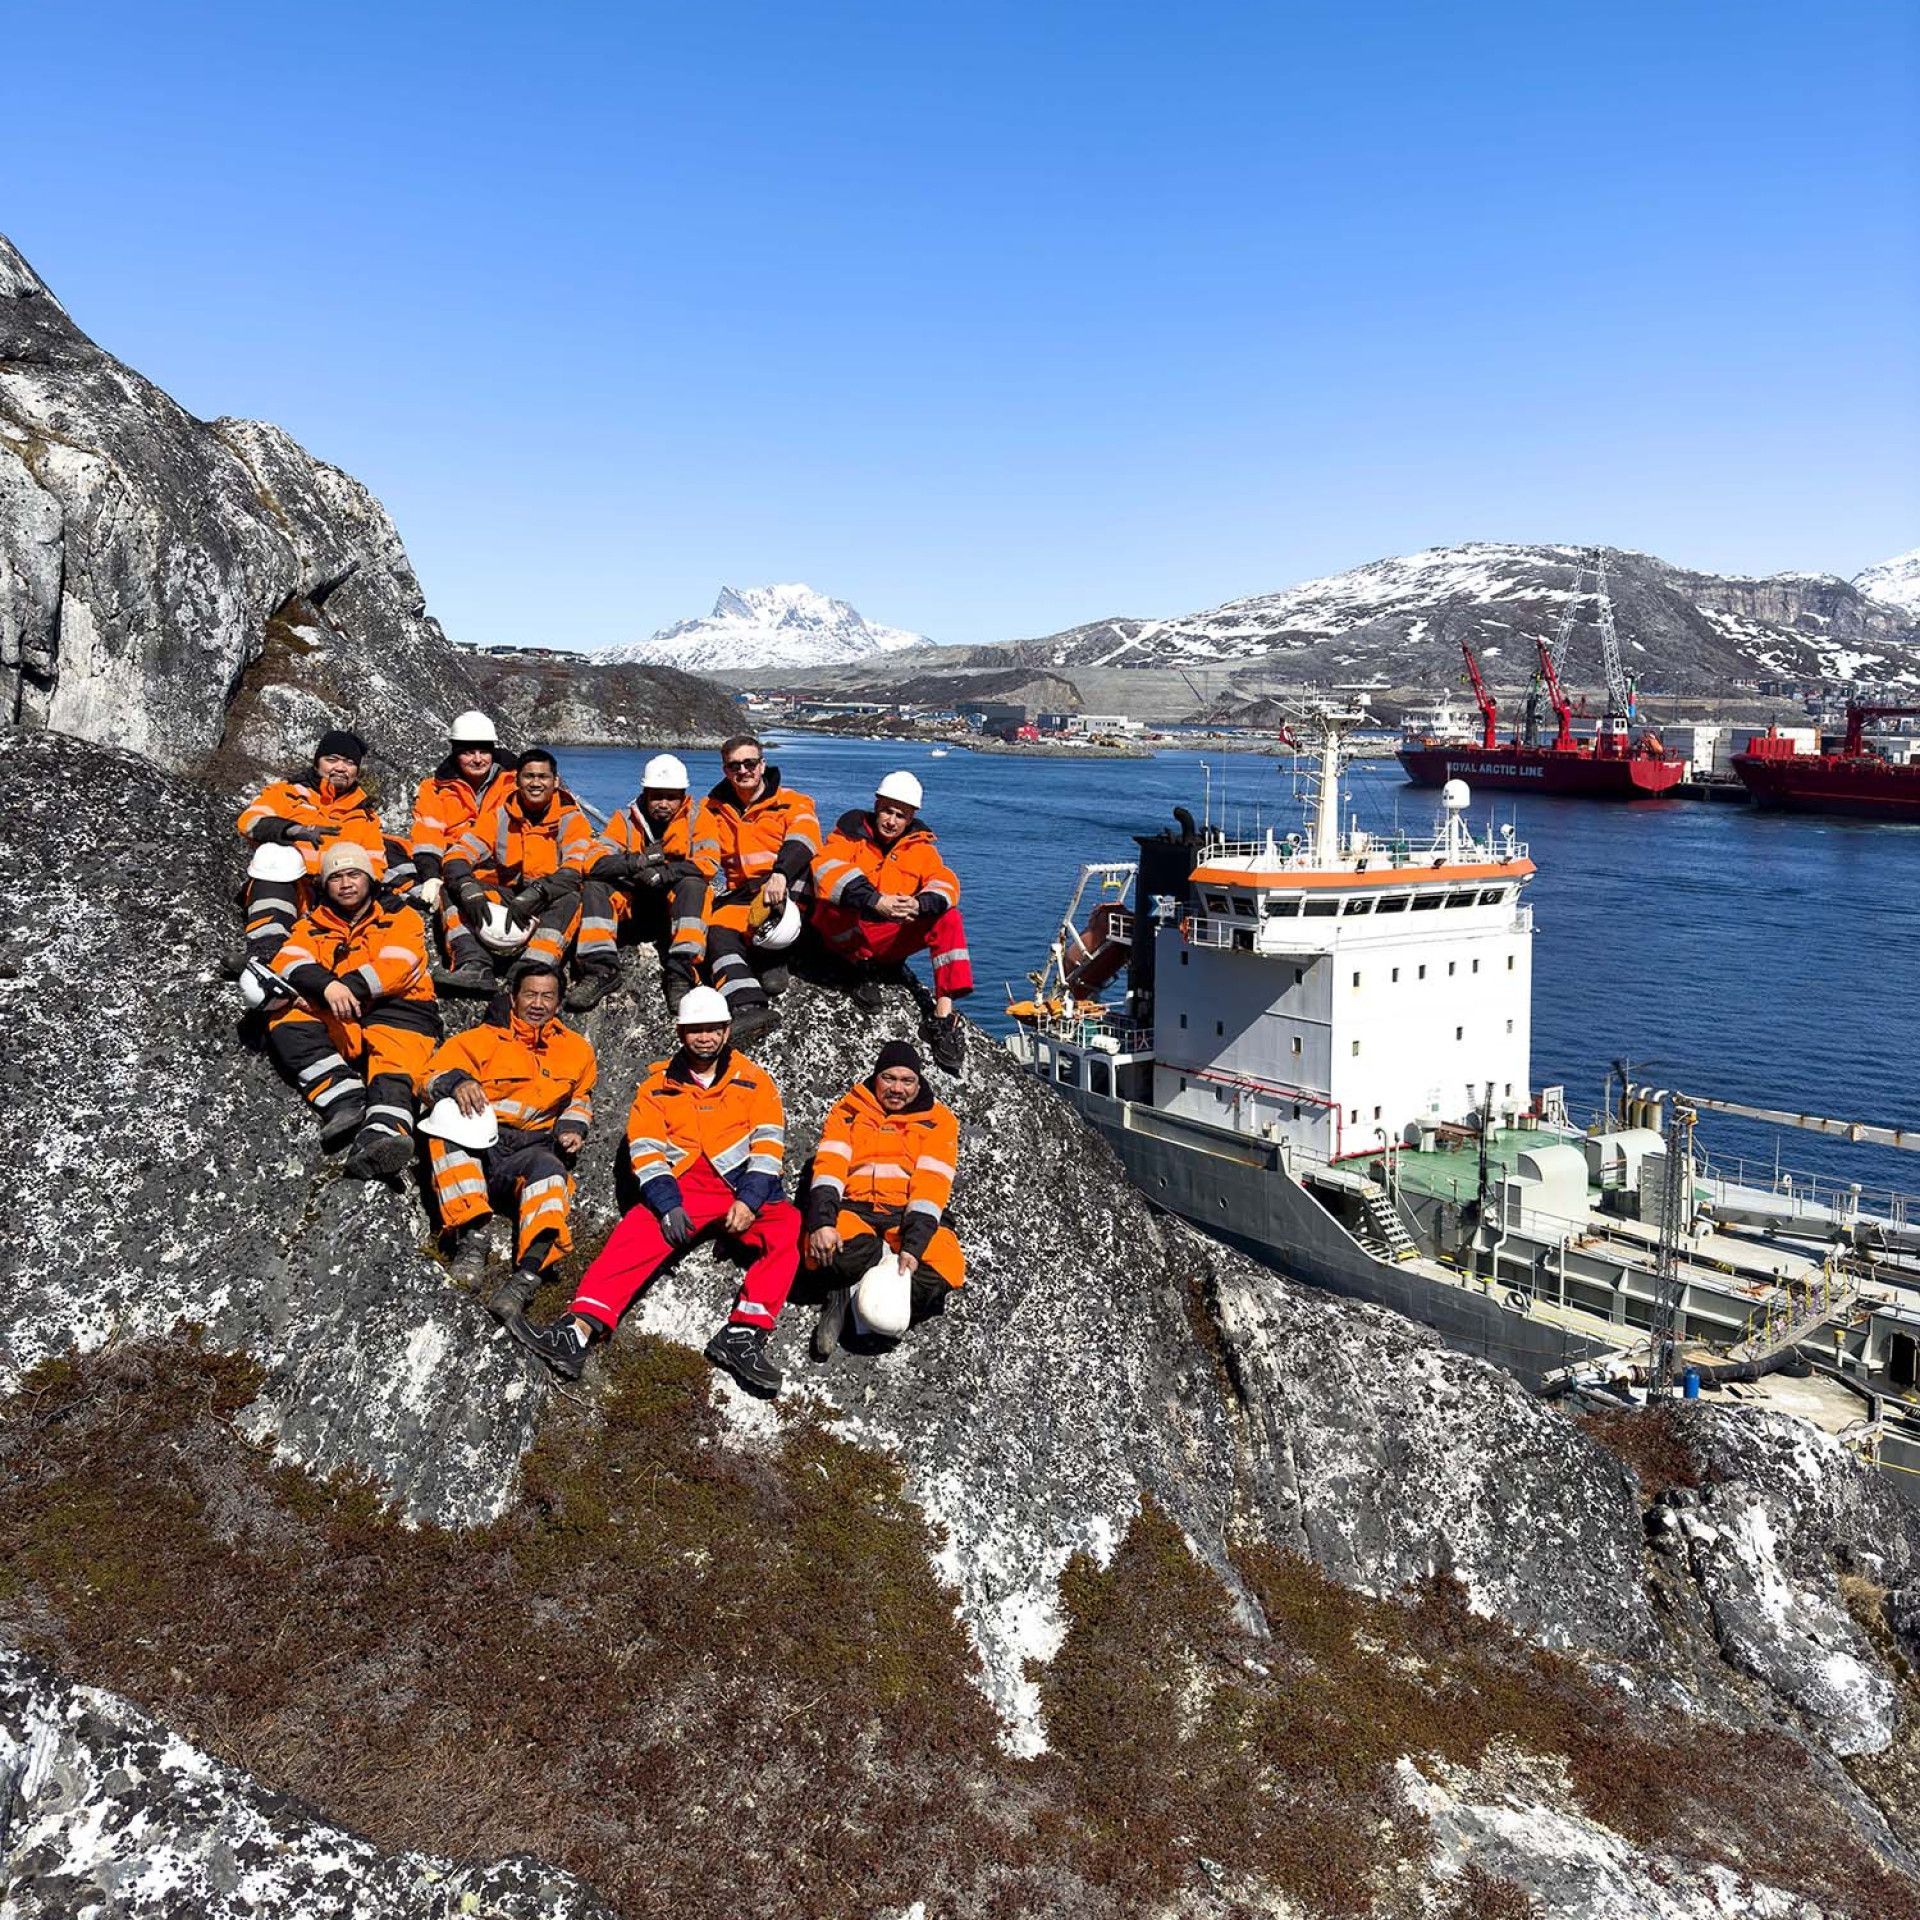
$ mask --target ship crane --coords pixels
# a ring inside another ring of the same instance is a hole
[[[1865,750],[1863,734],[1865,725],[1870,721],[1920,716],[1920,705],[1861,705],[1849,704],[1847,711],[1847,728],[1844,751],[1848,757],[1860,756]]]
[[[1564,663],[1581,599],[1579,584],[1585,565],[1584,559],[1577,564],[1559,627],[1550,648],[1544,640],[1539,641],[1541,665],[1534,675],[1529,686],[1523,722],[1523,743],[1529,747],[1537,744],[1540,698],[1543,687],[1552,687],[1558,693],[1558,667]],[[1554,704],[1561,716],[1562,744],[1570,735],[1570,721],[1561,699],[1556,697]]]
[[[1569,750],[1573,743],[1572,709],[1558,676],[1554,657],[1545,641],[1537,641],[1540,664],[1535,686],[1544,685],[1554,710],[1557,723],[1554,750],[1561,752]]]
[[[1597,548],[1592,553],[1603,668],[1607,687],[1607,708],[1601,724],[1600,742],[1604,749],[1625,753],[1629,748],[1629,729],[1636,716],[1636,696],[1632,678],[1625,672],[1607,587],[1604,551]]]
[[[1497,748],[1497,703],[1485,684],[1479,665],[1470,643],[1463,640],[1461,645],[1473,693],[1482,717],[1482,748],[1489,750]]]
[[[1781,1126],[1807,1130],[1860,1143],[1920,1152],[1920,1129],[1894,1127],[1828,1118],[1690,1094],[1685,1097],[1690,1106]]]

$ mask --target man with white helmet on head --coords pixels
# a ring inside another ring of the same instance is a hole
[[[687,768],[678,757],[663,752],[647,760],[636,799],[612,816],[581,857],[584,875],[582,920],[576,946],[577,980],[566,1002],[570,1010],[585,1011],[598,1004],[617,982],[621,935],[653,944],[661,955],[666,1000],[672,1011],[694,985],[705,950],[706,878],[691,859],[692,809]]]
[[[909,957],[925,948],[931,960],[935,1000],[928,1034],[935,1063],[948,1073],[959,1071],[963,1058],[961,1024],[952,1002],[973,989],[967,937],[958,907],[960,882],[940,856],[933,831],[918,816],[924,792],[913,774],[897,770],[880,780],[872,808],[843,814],[815,860],[812,922],[825,945],[853,971],[855,1001],[871,1010],[880,1004],[877,976],[898,971]]]
[[[509,1330],[563,1378],[578,1378],[591,1345],[610,1336],[628,1307],[658,1272],[697,1240],[716,1235],[753,1254],[728,1319],[705,1348],[706,1357],[756,1394],[776,1394],[782,1378],[766,1354],[767,1338],[797,1273],[801,1224],[798,1209],[782,1197],[784,1114],[778,1091],[765,1071],[731,1048],[728,1001],[713,988],[695,987],[683,997],[676,1019],[680,1046],[670,1059],[656,1063],[636,1091],[627,1126],[627,1146],[639,1197],[580,1279],[568,1314],[543,1327],[509,1320]]]
[[[410,837],[417,878],[415,892],[437,920],[443,950],[455,966],[454,941],[462,925],[444,886],[443,867],[449,854],[483,813],[514,791],[513,760],[500,752],[495,726],[486,714],[471,709],[456,716],[448,728],[448,752],[434,770],[418,784]]]

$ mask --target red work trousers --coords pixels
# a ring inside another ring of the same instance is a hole
[[[680,1251],[669,1243],[653,1210],[641,1202],[623,1216],[604,1248],[582,1275],[570,1311],[612,1330],[646,1284]],[[787,1298],[797,1272],[802,1221],[798,1207],[776,1199],[765,1205],[735,1242],[758,1255],[747,1270],[730,1316],[731,1322],[770,1329]],[[703,1155],[677,1177],[684,1208],[700,1236],[719,1225],[736,1196]]]
[[[969,948],[960,910],[953,907],[933,921],[917,920],[903,922],[864,920],[828,902],[816,902],[812,910],[813,923],[832,952],[853,963],[878,962],[884,965],[901,964],[923,948],[930,955],[935,993],[958,997],[970,993],[974,985]]]

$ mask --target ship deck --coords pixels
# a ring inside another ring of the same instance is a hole
[[[1435,1198],[1464,1202],[1477,1196],[1479,1179],[1478,1141],[1468,1140],[1457,1146],[1428,1150],[1400,1149],[1395,1156],[1395,1170],[1401,1185]],[[1534,1129],[1518,1128],[1493,1132],[1488,1144],[1489,1165],[1495,1179],[1507,1178],[1522,1153],[1568,1143],[1564,1134]]]

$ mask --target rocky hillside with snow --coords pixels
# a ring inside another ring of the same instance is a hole
[[[1459,678],[1461,641],[1471,642],[1495,682],[1517,682],[1531,673],[1536,639],[1556,636],[1572,594],[1581,548],[1477,543],[1380,561],[1277,593],[1236,600],[1202,613],[1160,620],[1109,619],[1001,650],[1021,663],[1057,669],[1248,669],[1303,682],[1371,681],[1384,686],[1444,686]],[[1608,549],[1606,559],[1616,626],[1629,668],[1649,692],[1716,692],[1759,679],[1920,676],[1920,622],[1834,576],[1794,573],[1749,580],[1688,571],[1647,555]],[[1588,576],[1569,646],[1569,680],[1597,685],[1601,666]]]
[[[802,669],[842,664],[931,645],[923,635],[870,622],[848,603],[818,593],[802,583],[789,583],[749,589],[722,588],[710,615],[677,623],[654,634],[649,640],[599,649],[590,657],[604,664],[630,663],[674,667],[705,673],[735,673],[777,669]]]
[[[496,719],[505,739],[556,746],[715,747],[740,725],[739,709],[732,698],[710,680],[672,668],[605,664],[553,655],[476,653],[468,655],[468,669],[478,690],[479,703]]]
[[[1853,578],[1852,585],[1861,593],[1881,604],[1899,609],[1914,621],[1920,622],[1920,549],[1915,549],[1869,568]]]

